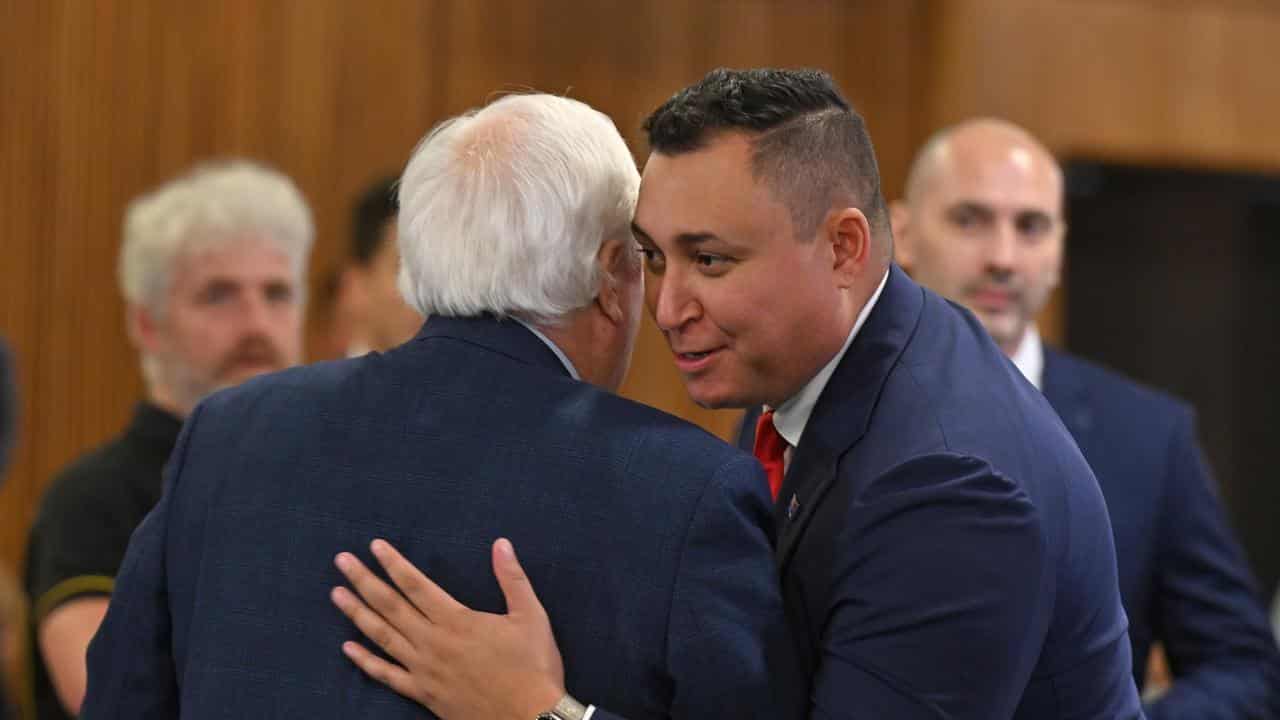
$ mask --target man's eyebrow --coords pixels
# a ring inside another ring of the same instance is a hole
[[[677,244],[695,246],[718,238],[714,233],[706,232],[688,232],[677,235],[676,240]]]
[[[705,242],[717,239],[716,234],[709,232],[685,232],[677,235],[675,239],[676,243],[682,245],[691,245],[695,246]],[[646,242],[653,243],[652,237],[633,221],[631,225],[633,232]]]

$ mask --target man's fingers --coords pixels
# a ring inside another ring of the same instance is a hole
[[[508,539],[500,538],[494,543],[492,554],[494,573],[506,600],[508,614],[546,614],[515,554],[514,548]]]
[[[413,700],[422,701],[420,690],[414,686],[412,675],[402,667],[386,661],[370,652],[358,643],[349,641],[342,644],[343,653],[366,674],[375,680],[391,688],[395,691]]]
[[[339,587],[332,590],[331,597],[333,602],[356,626],[364,635],[394,658],[404,663],[411,656],[412,646],[404,636],[347,589]]]
[[[433,622],[437,622],[446,615],[465,608],[400,554],[390,543],[379,539],[371,542],[371,550],[392,581],[417,609]]]
[[[352,554],[343,552],[336,555],[335,564],[366,604],[401,632],[407,634],[421,624],[430,621],[430,617],[423,618],[413,605],[398,592],[375,575],[357,558]]]

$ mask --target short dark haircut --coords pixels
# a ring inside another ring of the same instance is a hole
[[[367,266],[381,249],[386,237],[384,230],[386,224],[397,216],[398,208],[396,193],[397,177],[391,176],[379,180],[368,187],[362,195],[354,208],[352,222],[352,237],[350,249],[350,259],[360,265]]]
[[[808,69],[759,69],[737,70],[719,68],[672,96],[643,122],[652,151],[665,155],[677,155],[702,149],[720,133],[736,131],[753,135],[752,170],[789,209],[798,238],[811,236],[835,202],[850,200],[866,215],[875,235],[890,255],[892,244],[875,152],[863,118],[849,104],[826,72]]]

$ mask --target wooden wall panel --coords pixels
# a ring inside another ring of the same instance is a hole
[[[932,3],[925,52],[929,59],[925,92],[918,99],[926,133],[972,116],[996,115],[1026,126],[1063,158],[1074,155],[1147,164],[1251,170],[1280,169],[1280,136],[1273,121],[1280,113],[1280,45],[1280,5],[1260,0],[941,0]],[[1065,339],[1062,293],[1057,294],[1040,319],[1045,336],[1060,343]],[[1069,290],[1069,267],[1064,287]]]
[[[1280,63],[1280,5],[1258,0],[952,0],[940,3],[932,18],[935,34],[932,92],[926,109],[934,125],[981,113],[999,114],[1025,125],[1063,153],[1077,152],[1142,162],[1270,169],[1280,167],[1280,137],[1273,125],[1280,108],[1280,78],[1274,70]]]
[[[17,565],[37,500],[48,478],[67,461],[119,430],[141,390],[136,358],[125,337],[114,269],[123,210],[131,198],[205,158],[246,155],[270,163],[295,178],[315,209],[318,234],[311,275],[315,287],[343,258],[351,202],[368,182],[401,167],[418,140],[438,120],[488,100],[495,91],[530,88],[569,94],[610,113],[643,162],[640,120],[670,94],[715,66],[814,65],[830,69],[870,120],[890,183],[899,184],[912,138],[915,39],[923,22],[923,0],[897,3],[802,0],[786,3],[769,0],[380,0],[369,4],[340,0],[133,0],[127,3],[0,0],[0,333],[14,346],[22,375],[22,438],[0,496],[0,560]],[[687,400],[659,335],[646,324],[625,393],[700,423],[725,437],[732,431],[738,413],[702,411]]]

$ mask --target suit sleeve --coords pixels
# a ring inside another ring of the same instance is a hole
[[[1173,436],[1168,454],[1167,484],[1161,531],[1159,568],[1152,615],[1167,652],[1175,679],[1172,689],[1146,709],[1151,720],[1186,718],[1213,720],[1280,716],[1280,660],[1251,571],[1223,513],[1207,464],[1195,438],[1193,415],[1186,413]]]
[[[771,505],[763,472],[755,460],[741,456],[722,468],[703,493],[688,529],[675,585],[668,631],[668,663],[674,684],[672,715],[676,720],[716,717],[785,719],[803,714],[805,687],[799,675],[795,644],[786,622],[773,555]]]
[[[176,497],[182,490],[181,478],[200,407],[185,424],[165,474],[165,487],[161,500],[132,535],[106,616],[88,651],[88,685],[80,716],[86,720],[158,720],[178,717],[180,713],[178,679],[172,652],[173,629],[170,621],[167,555]],[[198,543],[198,538],[183,538],[183,543]]]
[[[879,476],[839,518],[828,569],[808,568],[805,576],[814,578],[813,597],[831,598],[827,606],[812,609],[826,616],[812,698],[811,718],[923,720],[1011,718],[1020,700],[1047,629],[1045,592],[1052,580],[1040,514],[1022,489],[978,459],[941,454],[913,459]]]
[[[675,688],[671,712],[672,720],[702,720],[716,717],[785,720],[804,716],[806,684],[798,669],[795,643],[786,624],[773,556],[773,539],[767,481],[758,463],[743,457],[722,468],[703,494],[687,533],[675,589],[668,631],[668,667]],[[626,720],[601,707],[595,707],[591,720]]]

